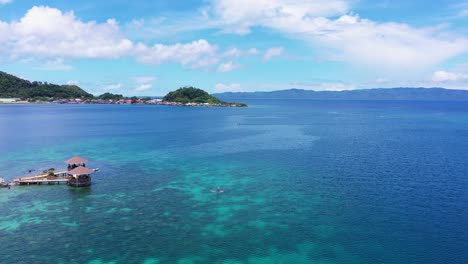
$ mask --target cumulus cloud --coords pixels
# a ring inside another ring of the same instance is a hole
[[[211,12],[221,19],[224,27],[224,32],[228,32],[242,34],[246,34],[251,32],[251,27],[256,26],[268,26],[275,25],[275,27],[289,26],[292,21],[301,18],[324,16],[333,16],[345,13],[349,10],[349,1],[343,0],[315,0],[311,1],[295,0],[258,0],[254,1],[248,0],[211,0]]]
[[[0,4],[7,4],[12,2],[12,0],[0,0]]]
[[[115,58],[129,53],[133,47],[133,42],[121,36],[117,22],[110,18],[106,23],[86,22],[81,21],[71,12],[64,13],[58,9],[41,6],[35,6],[28,11],[20,20],[9,23],[4,22],[0,24],[0,32],[4,37],[0,39],[0,44],[5,45],[15,54],[21,54],[32,55],[42,57],[74,57],[97,58]]]
[[[283,54],[284,48],[280,47],[275,47],[267,49],[263,57],[263,60],[266,61],[267,61],[276,56]]]
[[[468,38],[449,34],[440,27],[418,28],[402,23],[383,23],[361,18],[357,15],[350,13],[350,1],[332,0],[328,1],[322,0],[304,1],[294,0],[259,0],[254,2],[247,0],[212,0],[210,10],[214,20],[219,20],[218,26],[223,28],[223,32],[246,34],[250,32],[253,27],[262,27],[274,30],[292,38],[302,39],[327,52],[328,59],[343,61],[356,65],[368,66],[381,70],[415,70],[428,68],[455,56],[468,52]]]
[[[356,16],[345,15],[335,20],[324,19],[318,22],[318,26],[314,33],[307,36],[311,39],[316,40],[336,50],[336,54],[334,58],[354,64],[358,64],[389,69],[404,70],[411,70],[431,67],[450,58],[464,53],[468,51],[468,40],[457,36],[451,36],[437,28],[429,28],[417,29],[405,24],[397,23],[379,23]]]
[[[19,21],[5,22],[0,20],[0,53],[12,60],[27,58],[47,59],[56,58],[104,58],[108,59],[124,57],[134,57],[139,62],[150,65],[157,65],[165,63],[177,63],[192,69],[202,69],[215,66],[224,58],[253,55],[259,52],[255,49],[244,51],[234,49],[223,52],[218,46],[210,43],[206,39],[201,39],[186,43],[148,45],[140,42],[136,43],[126,37],[115,19],[109,19],[103,23],[92,21],[82,21],[72,12],[63,12],[58,9],[45,6],[33,6]],[[135,20],[130,23],[132,27],[140,27],[144,25],[144,20]]]
[[[228,62],[224,63],[223,63],[219,65],[217,71],[220,72],[229,72],[242,67],[242,65],[240,64],[236,64],[231,61]]]
[[[157,44],[151,47],[141,44],[138,45],[136,49],[137,59],[144,64],[155,65],[166,63],[179,63],[190,66],[193,68],[199,68],[215,64],[219,61],[218,50],[218,46],[212,45],[207,41],[203,39],[184,44],[179,43],[172,45]]]
[[[460,82],[468,82],[468,74],[451,72],[443,71],[437,71],[433,74],[432,79],[432,81],[436,83],[441,83]]]
[[[217,83],[214,88],[215,92],[238,92],[242,91],[241,86],[240,84],[234,84],[226,85],[228,84]]]

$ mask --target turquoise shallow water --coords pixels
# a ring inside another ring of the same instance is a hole
[[[0,263],[262,263],[465,263],[468,258],[467,204],[468,162],[468,105],[464,103],[442,102],[337,102],[268,100],[250,102],[250,108],[198,108],[142,106],[84,105],[42,105],[0,106],[0,176],[8,179],[25,174],[32,168],[64,167],[63,161],[76,154],[90,159],[89,166],[100,168],[90,188],[74,189],[64,186],[34,186],[0,190]],[[218,186],[226,191],[222,194],[211,193]]]

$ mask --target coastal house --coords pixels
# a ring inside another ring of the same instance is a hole
[[[90,175],[96,171],[86,168],[86,164],[87,160],[83,158],[76,156],[66,161],[68,168],[67,177],[69,178],[68,185],[75,187],[83,187],[90,186],[91,184],[91,179]]]
[[[86,187],[91,185],[91,179],[90,175],[95,171],[82,166],[79,166],[67,172],[69,178],[68,185],[72,186],[73,187]]]

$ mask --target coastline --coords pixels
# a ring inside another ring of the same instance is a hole
[[[0,106],[7,105],[93,105],[97,104],[104,105],[151,105],[174,106],[197,107],[249,107],[245,104],[233,103],[222,103],[218,104],[202,103],[185,103],[177,102],[155,101],[150,100],[146,102],[142,101],[136,102],[116,101],[110,100],[98,100],[80,101],[76,101],[72,99],[68,100],[58,100],[50,102],[43,102],[45,101],[36,102],[20,101],[16,102],[0,103]]]

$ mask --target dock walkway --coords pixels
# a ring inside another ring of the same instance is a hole
[[[87,187],[91,185],[91,179],[90,175],[98,171],[98,168],[94,169],[90,169],[86,167],[87,160],[83,158],[76,156],[64,162],[68,165],[68,169],[60,170],[56,171],[52,168],[43,171],[37,175],[31,176],[32,175],[27,175],[20,177],[15,178],[11,183],[6,184],[7,188],[11,185],[41,185],[46,184],[51,185],[64,183],[72,187]],[[5,185],[4,180],[2,184],[1,184]],[[31,172],[32,170],[28,171]]]
[[[26,176],[17,178],[13,180],[13,184],[18,185],[28,185],[35,184],[39,185],[46,184],[55,184],[66,183],[70,180],[66,177],[67,175],[67,170],[62,170],[64,171],[60,171],[54,172],[54,176],[51,176],[47,173],[42,174],[33,176]]]

